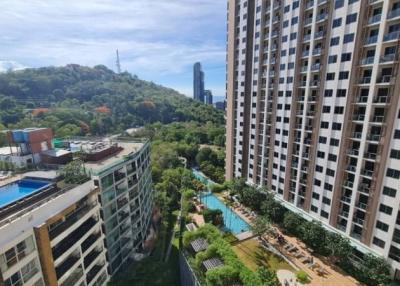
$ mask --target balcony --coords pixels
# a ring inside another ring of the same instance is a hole
[[[322,48],[315,48],[312,53],[314,56],[317,55],[321,55],[322,53]]]
[[[86,234],[87,234],[90,229],[95,225],[97,224],[98,220],[90,216],[90,218],[86,220],[83,224],[74,231],[71,233],[58,244],[54,247],[53,248],[53,256],[54,260],[55,260],[68,250]]]
[[[400,16],[400,8],[399,8],[389,11],[387,18],[388,19],[392,19]]]
[[[303,36],[303,40],[304,42],[309,41],[310,41],[311,37],[311,34],[308,34]]]
[[[372,160],[376,160],[377,156],[377,153],[367,152],[364,153],[364,158],[367,159]]]
[[[310,86],[313,87],[318,87],[320,83],[320,81],[318,80],[310,80]]]
[[[73,286],[77,285],[77,282],[82,278],[83,274],[83,270],[82,268],[78,268],[73,271],[73,273],[67,278],[66,279],[62,284],[61,282],[61,286]]]
[[[400,31],[395,31],[384,35],[383,40],[385,42],[396,40],[398,40],[400,37]]]
[[[84,241],[83,242],[81,246],[82,252],[82,253],[86,252],[86,250],[90,248],[100,237],[101,236],[101,232],[100,231],[94,234],[92,234]]]
[[[71,256],[66,259],[66,260],[62,262],[62,264],[55,268],[56,272],[57,279],[59,279],[68,271],[72,268],[72,266],[76,264],[76,263],[80,258],[79,256],[71,255]]]
[[[360,79],[359,82],[361,84],[367,84],[371,83],[371,77],[364,77]]]
[[[356,100],[356,103],[367,103],[368,101],[368,96],[358,96]]]
[[[346,180],[345,182],[344,180],[343,186],[349,188],[353,188],[354,184],[353,182]]]
[[[361,171],[361,175],[372,178],[374,172],[372,170],[364,169]]]
[[[352,138],[355,139],[361,139],[362,135],[362,132],[353,132],[351,135]]]
[[[76,222],[86,215],[89,211],[95,207],[97,203],[95,202],[93,203],[84,205],[75,210],[73,214],[69,215],[67,219],[66,220],[49,231],[49,235],[51,240],[58,236],[59,235],[71,226]]]
[[[318,39],[323,37],[324,35],[324,31],[318,31],[320,32],[316,32],[314,35],[314,39]]]
[[[349,215],[349,213],[345,211],[342,211],[338,214],[341,216],[347,218]]]
[[[348,171],[355,173],[356,171],[356,166],[349,164],[346,169]]]
[[[102,263],[96,265],[87,273],[86,280],[88,286],[93,279],[101,270],[104,266],[105,264],[104,260]]]
[[[364,121],[365,119],[365,115],[363,114],[354,114],[352,118],[353,118],[353,121]]]
[[[308,1],[306,4],[305,9],[308,9],[313,7],[314,3],[314,1]]]
[[[308,66],[301,66],[300,72],[303,72],[301,73],[306,72],[307,72],[308,68]]]
[[[367,140],[372,141],[380,142],[379,141],[381,137],[381,134],[368,134],[367,136]]]
[[[368,19],[368,23],[369,25],[380,22],[381,18],[382,15],[380,14],[373,16]]]
[[[348,149],[347,152],[348,155],[353,156],[358,156],[359,154],[359,150],[355,149]]]
[[[395,61],[396,57],[396,55],[394,54],[387,54],[383,56],[380,59],[380,63],[384,63],[391,62]]]
[[[391,75],[384,75],[382,76],[377,79],[377,83],[380,84],[394,84],[394,80],[395,78]]]
[[[341,199],[342,202],[350,204],[351,200],[351,197],[346,196],[342,196]]]
[[[364,223],[364,219],[358,218],[359,217],[354,217],[353,220],[353,222],[362,226]]]
[[[304,26],[306,26],[312,23],[313,21],[312,17],[308,17],[310,18],[306,18],[304,21]]]
[[[317,22],[326,20],[328,15],[327,13],[325,13],[317,15],[316,20]]]
[[[369,185],[365,183],[361,183],[358,188],[358,191],[362,193],[367,194],[369,195],[369,191],[370,187]]]
[[[360,63],[362,65],[369,65],[374,63],[374,57],[372,56],[364,58],[363,58]]]
[[[319,71],[322,67],[322,65],[318,63],[315,63],[317,64],[313,64],[311,67],[311,70],[314,71]]]
[[[378,103],[384,104],[389,103],[391,98],[389,97],[391,96],[376,96],[373,101],[375,103],[380,104]]]
[[[383,123],[385,118],[385,116],[383,115],[377,115],[373,116],[372,122],[375,123]]]
[[[84,268],[87,269],[93,262],[102,252],[102,249],[93,249],[84,259]]]
[[[302,52],[302,57],[307,57],[309,55],[310,51],[311,50],[306,50]]]
[[[376,34],[375,36],[371,36],[366,38],[364,42],[365,45],[369,45],[377,43],[378,37]]]
[[[359,202],[355,205],[359,208],[365,210],[367,209],[367,204],[362,202]]]

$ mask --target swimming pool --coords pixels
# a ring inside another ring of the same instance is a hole
[[[46,181],[40,181],[34,180],[22,179],[4,186],[0,187],[0,207],[3,207],[14,202],[31,195],[50,185],[50,182]]]
[[[213,194],[212,193],[208,193],[201,196],[201,202],[210,209],[217,209],[221,210],[223,214],[224,224],[226,229],[234,234],[239,234],[250,230],[250,225],[246,222],[234,212]]]

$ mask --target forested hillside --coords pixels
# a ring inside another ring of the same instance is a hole
[[[25,70],[0,74],[0,128],[19,128],[33,126],[44,126],[53,128],[58,136],[82,135],[91,134],[96,135],[119,132],[129,128],[155,122],[168,123],[180,121],[195,121],[201,123],[212,122],[216,124],[223,124],[223,113],[210,106],[206,106],[186,97],[171,89],[150,82],[144,81],[128,73],[117,74],[104,66],[97,66],[92,68],[75,65],[70,65],[63,67],[49,67]]]

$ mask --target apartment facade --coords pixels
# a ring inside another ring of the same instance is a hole
[[[248,183],[269,188],[284,205],[309,219],[317,219],[330,229],[349,237],[358,250],[382,255],[391,263],[396,278],[400,277],[400,219],[399,212],[400,162],[399,147],[400,129],[398,63],[398,54],[400,34],[400,0],[345,0],[328,1],[324,0],[302,1],[229,0],[228,5],[227,86],[227,137],[226,178],[245,177]]]
[[[101,231],[100,208],[97,198],[99,189],[91,181],[85,183],[67,190],[57,189],[55,185],[50,185],[41,191],[41,196],[25,197],[26,206],[22,208],[18,206],[10,210],[6,207],[13,208],[13,203],[3,207],[0,211],[1,218],[0,223],[0,285],[32,285],[36,286],[45,285],[105,285],[109,278],[107,271],[106,251],[103,245],[104,236]]]

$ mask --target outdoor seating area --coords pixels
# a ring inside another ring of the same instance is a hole
[[[6,179],[11,177],[12,173],[11,171],[0,171],[0,181],[6,180]]]
[[[257,214],[253,211],[252,211],[241,204],[239,202],[235,201],[233,204],[233,209],[239,214],[250,222],[252,222],[257,218]]]

